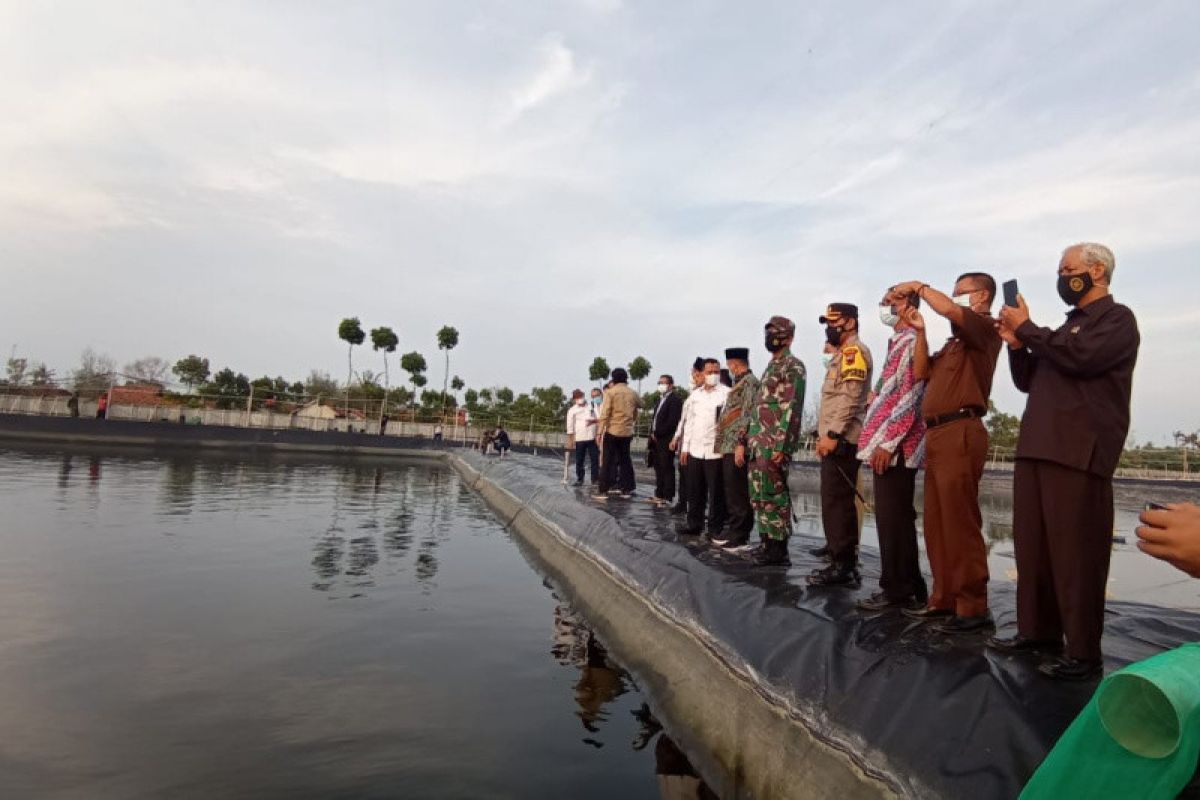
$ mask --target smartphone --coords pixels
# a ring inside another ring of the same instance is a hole
[[[1018,304],[1017,298],[1019,293],[1017,280],[1009,280],[1003,283],[1003,289],[1004,305],[1016,308]]]
[[[1154,502],[1147,502],[1145,505],[1145,511],[1162,510],[1170,510],[1166,505]]]

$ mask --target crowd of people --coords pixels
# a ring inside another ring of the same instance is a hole
[[[831,303],[817,321],[825,335],[815,449],[820,461],[821,514],[826,543],[812,552],[826,563],[805,578],[813,588],[855,587],[859,585],[859,474],[864,463],[874,479],[874,506],[881,561],[880,590],[856,604],[861,613],[902,613],[949,636],[995,632],[988,601],[989,570],[978,493],[989,445],[985,417],[998,360],[1005,350],[1013,382],[1028,398],[1016,452],[1013,523],[1018,579],[1018,625],[1016,635],[987,639],[992,649],[1039,658],[1042,673],[1063,680],[1089,680],[1101,674],[1101,634],[1113,533],[1113,477],[1129,428],[1132,379],[1141,340],[1134,314],[1110,295],[1116,259],[1104,244],[1082,243],[1066,248],[1057,267],[1057,290],[1070,310],[1063,325],[1038,326],[1014,285],[996,314],[997,282],[985,272],[964,272],[946,293],[918,279],[895,284],[880,297],[879,322],[893,330],[876,380],[876,361],[860,337],[860,310],[850,303]],[[802,443],[800,425],[806,387],[806,367],[792,352],[795,324],[776,315],[765,324],[764,343],[770,359],[759,377],[751,371],[748,347],[725,350],[726,379],[718,359],[700,357],[692,364],[689,394],[681,398],[671,375],[661,375],[650,421],[648,456],[656,474],[652,504],[681,516],[676,532],[749,557],[764,567],[788,566],[793,517],[788,480],[789,464]],[[595,502],[633,498],[635,483],[630,447],[641,401],[619,367],[606,390],[575,391],[567,422],[569,445],[575,449],[577,486],[590,466]],[[1185,504],[1146,512],[1139,533],[1142,549],[1200,576],[1200,509]],[[952,335],[936,352],[928,344],[923,308],[948,320]],[[933,585],[927,586],[919,561],[916,497],[917,480],[923,480],[923,536]],[[760,543],[749,543],[756,526]]]

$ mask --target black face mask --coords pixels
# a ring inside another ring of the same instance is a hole
[[[770,332],[765,333],[765,347],[769,352],[774,353],[778,352],[784,349],[786,345],[786,338]]]
[[[832,347],[840,347],[843,331],[839,328],[832,326],[826,326],[825,333],[827,341]]]
[[[1072,306],[1077,306],[1079,301],[1095,286],[1090,274],[1085,272],[1080,274],[1060,275],[1058,279],[1057,288],[1059,295],[1066,304]]]

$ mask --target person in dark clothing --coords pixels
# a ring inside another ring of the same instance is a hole
[[[656,487],[651,501],[660,507],[669,505],[674,499],[676,490],[674,453],[670,447],[672,438],[679,421],[684,401],[676,393],[672,376],[664,374],[660,376],[658,384],[659,398],[653,409],[648,442],[648,449],[653,452],[653,463],[656,479]]]
[[[495,435],[495,439],[494,446],[501,458],[508,456],[511,446],[511,441],[509,435],[502,426],[497,428]]]
[[[1133,312],[1109,295],[1115,260],[1109,247],[1086,242],[1065,249],[1058,267],[1058,291],[1064,302],[1073,307],[1058,330],[1034,325],[1024,300],[1001,311],[998,331],[1007,344],[1014,385],[1029,395],[1015,454],[1013,528],[1018,577],[1018,635],[989,641],[992,647],[1009,652],[1037,652],[1058,649],[1066,639],[1065,655],[1038,667],[1049,677],[1066,680],[1089,680],[1102,675],[1101,647],[1107,579],[1110,565],[1114,515],[1112,479],[1129,432],[1132,380],[1141,339]]]
[[[747,546],[754,523],[754,515],[749,492],[749,464],[744,443],[750,420],[758,401],[760,385],[757,378],[750,369],[748,348],[727,348],[725,352],[727,369],[722,371],[731,374],[736,381],[727,397],[718,427],[717,446],[722,458],[722,484],[727,512],[728,527],[725,534],[711,542],[716,546],[728,549],[736,549]]]

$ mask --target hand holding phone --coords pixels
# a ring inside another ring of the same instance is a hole
[[[1019,291],[1017,281],[1015,279],[1004,282],[1003,289],[1004,305],[1015,308],[1018,307],[1018,297]]]

